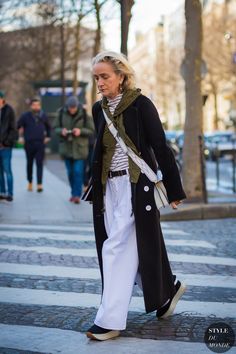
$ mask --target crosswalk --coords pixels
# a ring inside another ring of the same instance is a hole
[[[49,306],[61,306],[65,311],[69,308],[94,309],[94,315],[102,297],[98,291],[75,291],[65,286],[61,289],[35,288],[27,284],[27,279],[41,279],[41,282],[56,280],[62,282],[71,279],[78,283],[83,281],[100,283],[100,274],[97,263],[93,226],[89,224],[73,225],[74,226],[46,225],[0,224],[0,307],[4,314],[4,307],[10,304],[13,310],[16,305],[27,307],[41,306],[46,311]],[[173,227],[168,223],[162,223],[162,228],[172,267],[175,270],[175,264],[181,263],[181,270],[173,271],[179,279],[185,281],[188,287],[187,291],[176,307],[175,314],[179,316],[195,318],[203,318],[207,317],[224,319],[232,318],[235,311],[235,305],[232,301],[200,296],[208,291],[233,291],[236,287],[236,276],[217,273],[206,274],[205,267],[210,266],[219,267],[223,266],[232,267],[236,266],[236,259],[215,255],[216,245],[208,241],[191,239],[191,235],[187,232]],[[28,351],[36,351],[44,353],[77,353],[75,343],[81,347],[79,353],[101,353],[111,353],[114,343],[103,344],[99,349],[91,348],[83,335],[77,331],[73,331],[44,327],[40,329],[36,326],[32,326],[28,323],[7,323],[6,317],[3,322],[0,316],[0,354],[2,347]],[[138,315],[145,313],[143,299],[140,292],[136,292],[132,298],[130,305],[130,312]],[[145,339],[145,345],[140,338],[136,342],[137,350],[132,351],[138,353],[146,353],[147,347],[163,350],[164,339],[161,344],[156,341]],[[181,352],[193,352],[199,353],[210,352],[203,343],[194,343],[182,343]],[[60,258],[57,264],[53,264],[49,261],[36,264],[27,259],[28,254],[33,255],[37,254],[43,259],[46,254]],[[75,260],[82,258],[85,263],[81,266],[69,265],[64,261],[68,256]],[[62,332],[61,337],[65,336],[67,331],[67,346],[59,345],[60,331]],[[201,290],[198,299],[194,298],[193,287],[197,287]],[[191,264],[193,271],[187,273],[185,268],[186,264]],[[176,342],[169,340],[169,346],[177,349]],[[94,263],[89,267],[86,262],[94,259]],[[121,338],[121,346],[126,345],[123,338]],[[50,333],[55,335],[55,339],[52,340]],[[194,267],[198,267],[198,271],[194,271]],[[31,333],[30,339],[25,338]],[[6,260],[3,255],[9,255]],[[23,261],[17,261],[21,256]],[[14,333],[14,340],[11,334]],[[200,254],[204,250],[204,255]],[[85,328],[81,328],[82,333]]]

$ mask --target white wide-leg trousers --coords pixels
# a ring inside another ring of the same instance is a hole
[[[141,286],[138,276],[138,257],[134,216],[132,215],[131,194],[131,186],[128,174],[108,179],[106,186],[105,203],[105,225],[108,238],[103,244],[102,252],[104,281],[104,286],[101,303],[96,316],[94,323],[99,326],[107,329],[122,330],[126,328],[126,324],[129,304],[132,296],[133,287],[136,280]]]

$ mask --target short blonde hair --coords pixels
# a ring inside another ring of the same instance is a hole
[[[133,89],[135,86],[135,73],[133,69],[129,63],[125,55],[111,51],[104,51],[102,52],[97,54],[92,60],[92,66],[102,62],[110,63],[112,66],[116,74],[120,74],[124,76],[124,79],[122,85],[122,89]]]

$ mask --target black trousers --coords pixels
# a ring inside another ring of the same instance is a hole
[[[43,170],[43,163],[45,152],[45,145],[43,141],[39,140],[31,140],[33,141],[29,141],[25,142],[25,148],[27,163],[27,179],[29,183],[32,183],[33,177],[33,166],[34,160],[36,160],[37,174],[37,184],[42,184]]]

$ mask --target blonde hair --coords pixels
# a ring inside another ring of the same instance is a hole
[[[104,51],[102,52],[97,54],[92,60],[92,66],[102,62],[109,63],[112,65],[113,69],[116,74],[120,74],[124,76],[124,79],[122,85],[122,89],[133,89],[135,86],[135,73],[133,69],[129,63],[125,55],[111,51]]]

